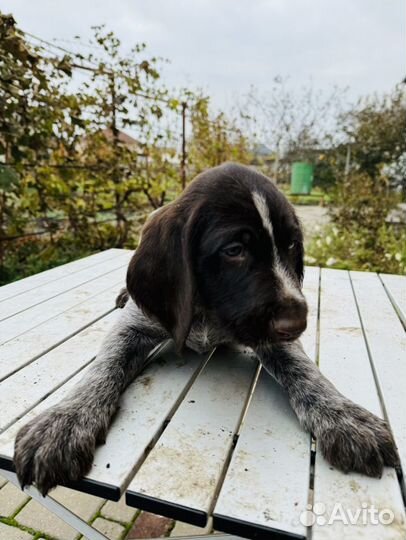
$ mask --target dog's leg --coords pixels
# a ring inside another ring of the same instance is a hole
[[[352,470],[376,477],[381,476],[384,465],[398,466],[398,458],[393,438],[385,422],[365,409],[346,398],[323,376],[317,367],[306,355],[300,342],[264,346],[260,347],[257,352],[264,367],[286,389],[292,407],[296,413],[301,425],[315,436],[325,458],[334,466],[346,472]]]
[[[131,299],[126,305],[118,322],[106,338],[96,359],[89,371],[71,394],[57,405],[42,413],[21,428],[16,438],[14,459],[17,475],[22,486],[34,483],[44,495],[57,484],[63,484],[80,479],[90,468],[93,460],[96,444],[104,441],[112,417],[117,409],[120,396],[126,387],[149,361],[148,355],[155,347],[169,336],[163,328],[145,317]]]

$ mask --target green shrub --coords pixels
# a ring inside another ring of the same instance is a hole
[[[406,231],[397,231],[387,224],[382,224],[373,235],[369,229],[361,227],[350,230],[333,225],[329,225],[311,239],[306,251],[305,264],[352,270],[371,271],[401,274],[406,273]]]
[[[373,178],[364,173],[356,173],[338,185],[330,211],[332,223],[319,232],[311,239],[307,248],[306,259],[307,264],[311,264],[345,269],[394,273],[406,273],[406,231],[404,227],[388,224],[385,220],[391,208],[395,206],[398,201],[397,197],[389,191],[382,177]]]
[[[116,247],[118,238],[115,224],[105,223],[96,227],[88,223],[81,236],[71,231],[59,233],[51,242],[48,235],[41,237],[29,237],[12,242],[5,250],[3,264],[0,265],[0,286],[25,277],[69,262],[109,248]],[[138,241],[140,226],[139,222],[134,222],[131,227],[130,235],[124,248],[134,249]]]

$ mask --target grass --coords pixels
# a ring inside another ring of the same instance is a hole
[[[290,190],[290,186],[285,184],[278,186],[288,199],[291,203],[298,205],[312,205],[310,206],[319,205],[326,205],[329,201],[329,196],[323,191],[319,189],[313,189],[311,193],[307,195],[305,194],[292,194]]]

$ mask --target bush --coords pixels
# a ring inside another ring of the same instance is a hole
[[[404,227],[398,230],[395,226],[385,222],[385,218],[398,201],[395,195],[389,192],[383,177],[373,178],[364,173],[356,173],[338,186],[330,211],[332,223],[313,237],[307,249],[306,263],[345,269],[394,273],[404,273],[406,269],[406,231]]]
[[[117,246],[117,231],[114,223],[106,223],[93,227],[88,224],[86,229],[87,235],[78,235],[71,231],[60,233],[50,241],[49,236],[39,237],[27,237],[11,243],[5,250],[3,264],[0,265],[0,286],[25,277],[89,255],[93,253]],[[140,222],[134,222],[131,226],[129,237],[124,247],[130,249],[134,249],[138,242],[140,227]]]
[[[371,235],[371,231],[363,227],[348,230],[332,225],[327,226],[319,234],[312,238],[307,249],[305,260],[307,264],[343,269],[403,274],[406,270],[406,231],[397,232],[390,225],[382,224],[375,234]]]

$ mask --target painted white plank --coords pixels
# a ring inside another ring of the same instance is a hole
[[[84,302],[35,327],[23,334],[0,346],[0,380],[10,375],[48,351],[107,314],[114,309],[118,289],[122,284],[122,276],[108,289],[88,299]]]
[[[222,524],[226,529],[232,522],[242,522],[260,525],[265,531],[267,528],[306,536],[306,528],[300,522],[300,513],[305,511],[308,500],[310,475],[310,454],[311,444],[310,435],[302,430],[285,393],[273,379],[263,369],[253,395],[231,462],[214,511],[214,527],[221,530]],[[301,339],[303,345],[308,355],[315,360],[316,354],[318,298],[319,290],[319,268],[308,268],[305,273],[304,290],[309,309],[307,329]]]
[[[175,353],[172,347],[148,366],[141,376],[134,381],[125,392],[120,405],[120,409],[109,431],[106,445],[98,448],[93,466],[87,477],[89,479],[117,486],[123,491],[127,486],[134,474],[145,458],[145,450],[160,433],[166,420],[170,418],[187,390],[210,354],[200,355],[192,351],[187,351],[180,357]]]
[[[80,381],[87,372],[91,365],[90,364],[70,379],[62,386],[40,403],[2,433],[0,435],[0,456],[8,459],[12,459],[14,452],[14,440],[20,428],[34,418],[41,412],[56,404],[69,394],[69,393]]]
[[[312,360],[316,361],[317,349],[317,336],[318,314],[319,285],[320,279],[320,268],[316,267],[306,267],[303,287],[303,291],[308,304],[307,328],[301,337],[300,340],[306,353]]]
[[[159,352],[151,363],[144,371],[127,389],[122,398],[119,410],[108,432],[106,444],[97,448],[94,463],[86,479],[116,488],[124,490],[138,465],[144,458],[146,449],[162,430],[164,423],[171,414],[206,360],[208,355],[199,355],[189,350],[180,358],[173,351],[173,347],[169,346]],[[13,458],[15,437],[21,427],[40,413],[61,401],[80,381],[90,366],[87,366],[6,430],[0,436],[0,457],[10,460]]]
[[[396,307],[398,313],[402,321],[404,326],[406,327],[406,278],[405,276],[389,274],[380,274],[380,277],[393,303]]]
[[[114,270],[128,263],[128,252],[123,253],[108,260],[76,272],[68,276],[40,286],[0,303],[0,321],[27,309],[44,302],[61,294],[72,290]]]
[[[381,479],[373,479],[357,473],[344,474],[330,466],[317,450],[315,466],[314,495],[315,510],[325,510],[313,526],[313,540],[337,539],[350,540],[356,538],[369,540],[404,539],[406,533],[405,514],[399,485],[394,470],[386,467]],[[382,413],[353,294],[348,272],[336,270],[322,270],[321,277],[320,332],[320,347],[319,351],[320,369],[346,396],[380,416]],[[374,524],[370,519],[363,524],[362,513],[357,522],[353,524],[337,520],[329,523],[336,504],[340,504],[343,512],[347,515],[350,511],[354,515],[365,508],[390,509],[396,517],[395,521],[392,525]]]
[[[120,267],[74,289],[24,311],[0,322],[0,344],[3,344],[37,326],[46,321],[79,304],[84,307],[85,301],[89,299],[93,296],[109,288],[117,282],[124,286],[128,261],[130,254],[124,256],[120,255]]]
[[[258,525],[265,529],[294,533],[305,536],[306,530],[299,520],[300,512],[304,510],[307,504],[310,473],[310,435],[301,429],[285,393],[269,374],[262,370],[229,468],[214,511],[214,528],[230,533],[230,522],[241,522]]]
[[[83,368],[87,364],[93,360],[107,331],[118,318],[120,314],[119,309],[115,311],[88,327],[39,358],[1,383],[0,404],[0,432],[13,423],[26,412]]]
[[[111,249],[97,253],[45,271],[33,275],[0,287],[0,302],[23,293],[34,288],[68,276],[76,272],[108,260],[115,257],[126,250],[119,249]]]
[[[364,340],[356,305],[348,272],[341,270],[330,270],[322,269],[321,274],[320,325],[319,366],[324,375],[333,381],[338,390],[352,399],[356,396],[362,400],[361,404],[375,414],[380,415],[381,411],[380,403]]]
[[[254,355],[219,349],[215,353],[188,393],[166,429],[129,486],[127,493],[127,501],[133,500],[135,495],[157,499],[170,506],[177,505],[185,509],[184,521],[190,520],[190,513],[201,513],[204,519],[210,511],[217,486],[220,480],[225,461],[230,452],[234,435],[237,431],[258,363]]]
[[[406,471],[406,417],[405,413],[406,403],[405,397],[406,381],[406,336],[401,323],[377,275],[371,273],[351,272],[351,277],[365,334],[387,415],[395,437],[401,460],[403,471]],[[406,285],[406,278],[402,279]]]

